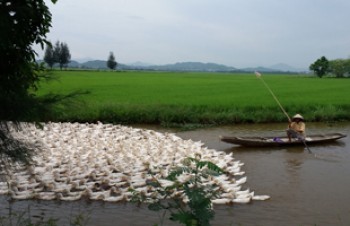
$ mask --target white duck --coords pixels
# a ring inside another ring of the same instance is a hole
[[[78,192],[70,193],[72,192],[67,192],[66,195],[64,195],[61,193],[56,193],[58,199],[64,201],[76,201],[80,199],[81,199],[81,197],[87,192]]]
[[[90,200],[101,200],[105,199],[105,198],[110,196],[110,192],[111,192],[110,190],[104,191],[94,191],[96,192],[92,191],[89,187],[86,191],[87,191],[87,196],[88,196]]]
[[[236,198],[232,200],[233,203],[237,203],[244,204],[249,203],[251,200],[251,198]]]
[[[36,181],[30,182],[30,178],[24,169],[16,169],[22,172],[16,174],[12,179],[20,178],[23,183],[18,183],[18,188],[22,190],[35,190],[39,191],[44,187],[44,192],[53,192],[47,185],[56,181],[63,185],[56,191],[73,192],[72,187],[62,184],[80,184],[74,187],[79,190],[90,188],[93,194],[98,192],[93,189],[96,182],[102,183],[107,178],[111,187],[120,182],[119,186],[127,187],[131,185],[141,191],[146,191],[144,182],[147,178],[134,177],[135,172],[142,172],[148,169],[148,163],[152,169],[154,165],[159,165],[155,170],[166,175],[170,164],[180,164],[182,159],[186,156],[194,156],[194,153],[200,153],[205,161],[217,162],[230,171],[228,175],[220,177],[211,182],[219,185],[218,189],[228,191],[231,195],[240,190],[240,185],[246,182],[246,177],[236,180],[232,177],[244,175],[241,169],[243,163],[234,160],[232,153],[227,154],[203,147],[203,143],[190,140],[184,140],[171,133],[161,133],[150,130],[137,129],[116,125],[67,123],[50,123],[45,125],[43,130],[32,127],[34,135],[38,133],[40,137],[33,138],[34,142],[46,144],[48,150],[41,156],[37,156],[35,166],[30,170],[35,176]],[[126,178],[122,179],[113,176],[117,172],[129,173]],[[236,202],[245,202],[243,194],[235,196]],[[258,200],[266,199],[270,196],[255,196],[251,198]],[[8,189],[0,186],[0,192],[6,193]],[[43,182],[46,186],[36,185],[36,183]],[[108,194],[104,193],[103,198],[108,200]],[[86,176],[90,173],[90,183]],[[178,179],[188,180],[188,176]],[[79,167],[89,166],[87,170]],[[25,140],[27,135],[22,134]],[[97,194],[91,196],[97,198]],[[111,197],[119,197],[118,194]]]
[[[103,200],[109,202],[115,202],[126,201],[127,199],[128,198],[124,195],[120,195],[118,196],[107,196],[107,197],[105,196]]]
[[[228,198],[221,198],[219,199],[213,199],[212,202],[214,204],[221,204],[219,205],[224,204],[230,204],[234,201],[232,199]]]
[[[55,197],[57,197],[55,192],[38,192],[40,193],[36,193],[34,197],[35,198],[42,200],[53,200],[57,198]]]
[[[253,200],[257,200],[262,201],[267,200],[271,198],[269,195],[257,195],[252,197]]]
[[[31,191],[27,191],[19,192],[18,193],[12,190],[9,191],[11,198],[19,200],[31,199],[34,198],[35,194],[35,193]]]
[[[246,183],[247,179],[247,177],[243,177],[235,181],[236,186],[237,185],[240,185]]]

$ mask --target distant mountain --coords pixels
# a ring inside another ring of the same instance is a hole
[[[282,63],[276,64],[269,67],[265,67],[259,66],[260,67],[237,68],[220,64],[213,63],[191,62],[178,62],[173,64],[159,65],[152,65],[138,61],[134,63],[128,64],[122,64],[118,62],[117,69],[120,70],[144,70],[167,71],[193,71],[216,72],[255,72],[253,71],[276,73],[283,72],[281,73],[307,72],[308,70],[294,68],[286,64]],[[77,60],[70,60],[72,61],[68,64],[68,68],[94,69],[99,69],[104,70],[108,69],[106,60],[91,60],[80,64]],[[53,66],[58,68],[58,63]],[[38,60],[38,62],[42,62],[42,60]]]
[[[107,61],[101,60],[91,60],[93,61],[88,61],[84,63],[80,64],[81,69],[82,68],[97,69],[108,69],[107,65]]]
[[[128,66],[135,67],[145,67],[153,65],[148,63],[138,61],[137,62],[129,63]]]
[[[270,68],[263,67],[259,66],[260,67],[256,67],[244,68],[240,69],[240,71],[252,72],[256,71],[261,72],[279,72],[279,70],[277,70]]]
[[[71,60],[69,64],[68,65],[69,68],[79,68],[80,67],[80,63],[74,60]],[[57,65],[55,63],[55,67],[56,66],[58,67],[58,63]]]
[[[307,71],[307,69],[300,69],[299,67],[299,69],[283,63],[279,63],[274,65],[273,65],[269,67],[269,68],[280,71],[287,72],[298,72]]]
[[[86,57],[84,58],[75,58],[74,60],[80,63],[84,63],[84,62],[96,60],[90,57]]]
[[[225,72],[230,71],[234,71],[237,69],[236,68],[223,65],[219,64],[211,63],[191,62],[178,62],[180,63],[171,64],[156,66],[150,66],[146,67],[155,70],[175,71],[220,71]]]

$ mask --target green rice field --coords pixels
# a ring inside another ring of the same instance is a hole
[[[253,74],[188,72],[155,72],[133,71],[120,72],[104,71],[53,71],[53,75],[58,77],[58,80],[47,83],[41,83],[36,95],[40,96],[51,93],[60,94],[66,94],[76,91],[88,92],[64,104],[56,105],[53,112],[44,119],[52,121],[66,121],[93,122],[97,121],[128,124],[135,123],[168,124],[223,124],[269,122],[283,122],[288,120],[269,91],[264,85],[262,81]],[[328,78],[320,78],[308,75],[281,75],[263,74],[262,78],[271,89],[290,116],[300,112],[309,121],[341,121],[350,119],[350,79]]]

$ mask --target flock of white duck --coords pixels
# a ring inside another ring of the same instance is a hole
[[[148,174],[149,170],[156,172],[156,177],[163,186],[169,185],[170,181],[163,179],[167,175],[172,166],[181,165],[185,157],[195,157],[198,153],[203,161],[210,161],[228,172],[220,176],[210,178],[204,183],[216,183],[221,191],[221,197],[211,201],[215,204],[247,203],[253,200],[264,200],[270,197],[266,195],[256,195],[248,189],[243,190],[242,186],[246,181],[246,177],[241,169],[243,163],[234,159],[232,153],[228,154],[204,147],[202,142],[182,139],[171,133],[162,133],[151,130],[133,128],[125,126],[99,123],[95,124],[65,123],[45,123],[43,128],[38,128],[32,124],[25,124],[25,131],[18,131],[13,128],[11,132],[14,137],[23,141],[32,143],[41,148],[35,155],[33,164],[28,166],[14,165],[6,175],[6,180],[0,181],[0,194],[10,196],[15,199],[65,200],[69,201],[78,200],[84,197],[93,200],[101,200],[109,202],[129,201],[132,196],[131,188],[142,193],[147,196],[154,197],[154,190],[146,182],[153,178]],[[191,175],[182,175],[177,179],[183,181],[191,179]],[[183,200],[188,202],[188,198],[183,195]]]

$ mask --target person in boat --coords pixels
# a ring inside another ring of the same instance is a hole
[[[291,138],[304,139],[305,139],[305,125],[303,116],[299,114],[297,114],[293,116],[291,121],[289,123],[287,131],[287,135],[289,140],[289,142],[291,142]]]

